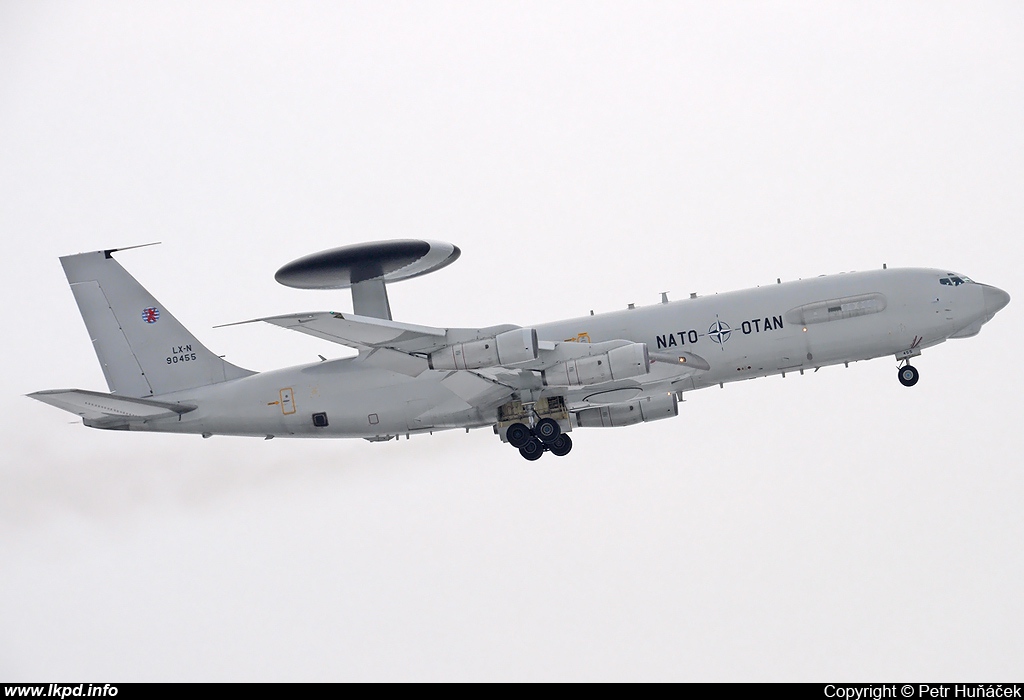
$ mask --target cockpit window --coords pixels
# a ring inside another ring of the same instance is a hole
[[[956,275],[949,272],[947,277],[940,278],[939,282],[941,285],[954,286],[959,286],[964,284],[973,283],[973,281],[967,277],[962,275]]]

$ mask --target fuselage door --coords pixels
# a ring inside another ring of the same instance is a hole
[[[279,395],[280,397],[280,404],[283,414],[288,415],[294,414],[296,411],[294,400],[293,391],[291,388],[280,389]]]

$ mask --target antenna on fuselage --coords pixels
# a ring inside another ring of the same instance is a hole
[[[392,316],[385,283],[408,279],[439,270],[457,260],[461,253],[459,248],[450,243],[422,240],[406,239],[363,243],[326,250],[297,259],[280,268],[274,276],[277,281],[286,286],[303,289],[351,289],[354,314],[389,320]]]

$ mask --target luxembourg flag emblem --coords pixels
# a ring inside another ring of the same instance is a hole
[[[151,324],[156,322],[159,318],[160,314],[159,310],[155,307],[148,307],[142,311],[142,317],[145,322]]]

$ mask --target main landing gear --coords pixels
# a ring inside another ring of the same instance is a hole
[[[507,428],[506,437],[511,447],[518,448],[521,455],[529,461],[534,461],[540,458],[546,450],[559,457],[567,455],[572,450],[572,441],[570,437],[562,432],[558,422],[550,418],[543,418],[536,423],[532,430],[526,425],[522,423],[514,423]]]
[[[898,378],[901,384],[906,387],[912,387],[919,381],[919,371],[908,362],[898,369]]]

